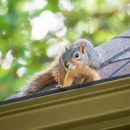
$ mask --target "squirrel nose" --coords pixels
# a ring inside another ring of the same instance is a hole
[[[69,63],[65,62],[65,68],[68,68],[69,67]]]

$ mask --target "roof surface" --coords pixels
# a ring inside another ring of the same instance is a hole
[[[96,48],[101,54],[102,56],[102,64],[105,64],[100,67],[102,67],[99,71],[99,73],[102,79],[105,78],[107,78],[121,75],[128,74],[130,73],[130,61],[129,63],[130,59],[130,30],[127,31],[116,37],[107,42]]]

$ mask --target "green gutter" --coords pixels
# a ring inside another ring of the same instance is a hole
[[[130,96],[130,77],[104,83],[93,85],[89,87],[85,87],[77,89],[50,95],[30,99],[12,103],[0,106],[0,130],[25,130],[27,129],[32,130],[36,129],[53,130],[62,130],[66,129],[75,130],[85,130],[108,129],[116,129],[129,127],[130,123],[130,102],[129,104]]]

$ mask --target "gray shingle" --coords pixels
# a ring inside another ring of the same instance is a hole
[[[113,39],[112,39],[109,41],[97,47],[96,49],[101,53],[102,57],[102,63],[110,59],[114,56],[117,55],[123,51],[129,48],[130,48],[130,30],[129,30],[125,32]],[[109,76],[117,70],[126,63],[130,60],[130,50],[128,51],[127,52],[112,60],[113,62],[114,63],[109,63],[106,67],[102,68],[98,71],[102,79],[105,78],[109,78]],[[113,75],[112,77],[121,75],[128,74],[130,73],[130,63],[128,63],[128,64],[124,66],[126,67],[121,68],[118,72]],[[115,61],[117,62],[114,62]]]

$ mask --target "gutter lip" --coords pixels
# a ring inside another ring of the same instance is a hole
[[[5,104],[10,104],[16,102],[25,100],[39,97],[49,95],[58,93],[67,91],[72,90],[78,89],[86,87],[89,87],[93,85],[105,83],[112,81],[115,81],[120,79],[124,79],[130,77],[130,74],[124,74],[126,75],[114,76],[116,77],[107,78],[95,81],[92,82],[79,84],[67,87],[54,89],[55,90],[50,90],[34,93],[36,94],[32,94],[25,96],[16,98],[4,100],[2,101],[0,101],[0,106],[7,105]]]

